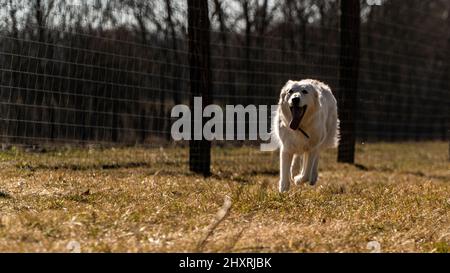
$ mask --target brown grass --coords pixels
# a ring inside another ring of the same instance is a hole
[[[69,252],[78,241],[82,252],[187,252],[199,249],[210,252],[368,252],[368,242],[377,241],[383,252],[448,252],[450,248],[450,177],[448,157],[448,143],[435,142],[429,143],[374,144],[357,145],[357,166],[335,163],[335,151],[329,151],[323,157],[318,185],[314,187],[307,186],[293,187],[287,195],[277,193],[277,154],[261,153],[251,148],[216,148],[213,152],[213,176],[209,178],[193,175],[187,171],[187,150],[169,148],[156,150],[133,148],[109,149],[67,149],[43,153],[27,153],[17,149],[0,152],[0,252]],[[232,205],[218,224],[213,224],[224,202],[225,195],[231,197]]]

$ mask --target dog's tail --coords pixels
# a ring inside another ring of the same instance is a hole
[[[332,145],[333,148],[335,148],[339,145],[340,137],[340,121],[337,117],[336,119],[335,126],[334,131],[333,129],[334,135]]]
[[[328,122],[329,122],[329,127],[328,125],[329,131],[329,136],[327,140],[326,146],[331,148],[335,148],[339,145],[340,137],[340,131],[339,124],[340,126],[340,121],[337,117],[337,114],[336,117],[331,117]]]
[[[331,148],[335,148],[339,145],[340,135],[340,121],[338,118],[337,110],[335,106],[327,120],[327,130],[328,130],[327,134],[327,138],[325,141],[325,146]]]

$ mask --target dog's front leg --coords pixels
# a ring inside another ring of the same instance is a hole
[[[308,180],[308,174],[306,173],[307,167],[309,160],[310,156],[308,152],[305,152],[302,157],[302,165],[300,174],[294,177],[294,181],[296,185],[299,185],[304,182]]]
[[[301,160],[301,155],[299,154],[294,154],[291,166],[291,177],[293,181],[294,179],[294,177],[299,174],[301,169],[300,170]]]
[[[282,147],[280,150],[280,172],[279,191],[282,192],[286,192],[289,190],[290,184],[290,176],[291,178],[290,169],[293,156],[293,153],[288,151]]]

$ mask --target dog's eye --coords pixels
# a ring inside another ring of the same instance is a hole
[[[288,94],[292,94],[294,92],[291,88],[288,92]]]
[[[304,90],[300,91],[303,93],[301,94],[308,94],[308,91]]]

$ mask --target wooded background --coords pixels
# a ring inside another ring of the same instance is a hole
[[[2,143],[36,144],[57,142],[82,144],[87,143],[158,144],[170,141],[171,109],[176,104],[189,104],[189,75],[186,1],[158,0],[150,1],[0,0],[0,137]],[[372,1],[361,1],[361,15],[358,95],[356,105],[356,138],[361,141],[390,141],[447,139],[450,101],[449,77],[450,43],[450,2],[446,0]],[[277,103],[280,88],[289,79],[316,78],[329,84],[335,93],[339,93],[340,36],[339,31],[339,1],[313,0],[296,1],[292,0],[271,1],[267,0],[208,0],[211,28],[210,45],[212,72],[212,93],[216,104],[259,104],[271,105]]]

